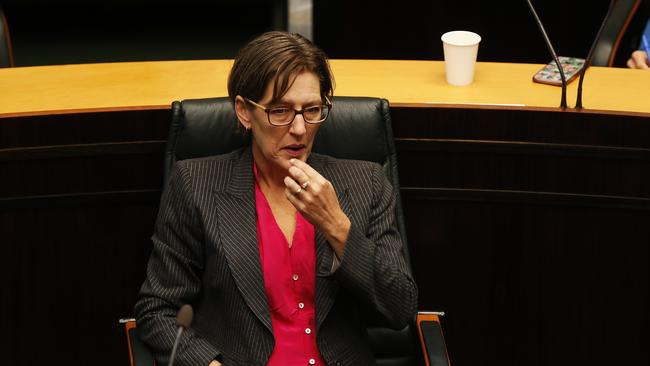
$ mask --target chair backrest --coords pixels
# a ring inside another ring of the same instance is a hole
[[[642,0],[618,0],[615,4],[609,18],[604,26],[601,34],[594,48],[594,53],[592,61],[592,65],[597,66],[613,66],[614,62],[621,40],[640,4]]]
[[[124,327],[126,334],[127,343],[129,352],[130,364],[132,366],[155,366],[154,358],[152,353],[144,343],[140,339],[135,319],[120,319],[120,322]]]
[[[423,352],[425,366],[451,366],[443,334],[439,316],[444,315],[442,312],[419,312],[416,318],[416,324]]]
[[[406,237],[397,170],[397,162],[388,103],[386,99],[358,97],[334,97],[330,116],[320,129],[314,143],[313,151],[339,158],[373,161],[382,165],[384,172],[394,187],[397,195],[396,222],[402,237],[404,256],[410,267],[410,259]],[[229,98],[211,98],[179,101],[172,103],[172,122],[166,148],[165,167],[165,183],[175,161],[180,160],[227,153],[248,143],[247,139],[237,132],[237,120]],[[369,327],[368,334],[379,365],[391,366],[412,365],[415,355],[416,345],[413,327],[408,327],[401,331],[396,331],[380,327]]]
[[[13,67],[14,65],[13,57],[10,38],[8,26],[3,10],[0,7],[0,67]]]

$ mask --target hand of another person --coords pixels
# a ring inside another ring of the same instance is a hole
[[[630,68],[637,69],[650,69],[650,67],[648,64],[648,54],[645,52],[640,50],[636,50],[638,51],[633,52],[630,58],[627,62],[627,66]]]
[[[342,259],[343,252],[350,230],[351,222],[341,208],[333,185],[315,170],[307,164],[298,159],[290,159],[289,176],[285,177],[284,182],[286,187],[285,196],[306,219],[323,233],[334,250],[338,258]]]
[[[219,366],[223,365],[219,362],[220,361],[214,360],[207,366]]]

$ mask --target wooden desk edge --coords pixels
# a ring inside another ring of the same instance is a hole
[[[456,104],[434,103],[390,103],[391,108],[433,109],[437,108],[446,109],[468,109],[491,110],[503,110],[526,111],[581,113],[592,114],[597,114],[614,115],[636,117],[650,117],[650,113],[625,111],[568,108],[564,110],[558,107],[544,107],[534,106],[498,104]],[[136,111],[161,110],[171,109],[171,103],[163,105],[112,107],[69,109],[20,112],[0,113],[0,119],[7,118],[59,115],[67,115],[93,113]]]
[[[470,109],[493,110],[506,110],[529,111],[552,112],[584,113],[589,114],[599,114],[638,117],[650,117],[650,113],[629,111],[604,110],[584,108],[582,109],[568,108],[564,110],[558,107],[524,106],[526,105],[488,104],[455,104],[433,103],[390,103],[390,108],[420,108],[424,109],[429,108],[454,109]]]
[[[4,118],[25,117],[41,116],[60,115],[68,115],[77,114],[94,113],[115,112],[136,111],[159,110],[171,109],[171,101],[169,104],[161,105],[139,106],[111,107],[89,108],[72,109],[50,110],[39,111],[21,112],[0,113],[0,119]]]

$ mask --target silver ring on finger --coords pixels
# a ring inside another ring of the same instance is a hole
[[[310,181],[308,180],[304,182],[301,186],[302,189],[306,189],[310,183]]]
[[[299,187],[294,193],[294,195],[297,195],[301,193],[302,191],[302,187]]]

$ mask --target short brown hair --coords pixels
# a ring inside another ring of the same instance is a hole
[[[310,41],[299,34],[276,31],[272,31],[263,34],[254,39],[241,49],[235,60],[228,79],[228,90],[230,98],[234,106],[236,96],[240,95],[254,101],[260,101],[269,83],[274,82],[272,102],[276,101],[286,94],[297,74],[307,71],[315,74],[320,82],[320,90],[322,101],[331,100],[334,87],[334,82],[331,70],[325,53]]]

